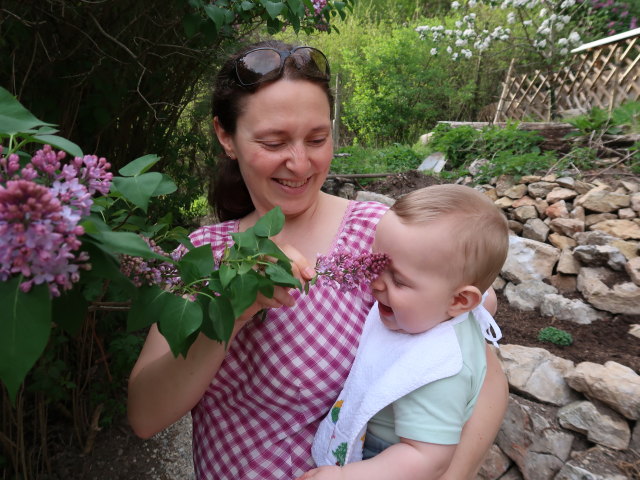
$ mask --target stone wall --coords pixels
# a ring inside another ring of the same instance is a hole
[[[540,314],[580,323],[603,321],[617,314],[638,315],[640,324],[640,181],[636,179],[585,182],[569,177],[550,176],[528,176],[520,179],[501,177],[491,184],[478,186],[506,213],[512,232],[508,259],[494,287],[502,292],[511,305],[523,310],[538,310]],[[478,476],[482,480],[527,480],[615,480],[640,479],[640,376],[628,367],[612,362],[601,365],[589,362],[577,364],[555,356],[543,349],[503,344],[497,352],[509,381],[511,394],[505,420],[494,445]],[[391,204],[395,199],[368,192],[355,192],[354,188],[341,184],[340,189],[349,197],[375,200]],[[637,345],[635,337],[630,337],[630,344]],[[472,177],[458,182],[471,183]],[[638,336],[638,328],[629,335]]]

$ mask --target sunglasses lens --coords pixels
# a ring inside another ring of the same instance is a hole
[[[295,54],[301,56],[309,62],[310,66],[314,67],[322,76],[329,76],[329,67],[327,59],[321,51],[311,47],[301,47],[295,50]]]
[[[236,64],[236,69],[239,80],[244,84],[248,85],[255,83],[263,76],[274,71],[279,69],[280,65],[280,55],[277,51],[268,49],[262,50],[255,50],[247,54],[238,60]]]
[[[236,60],[235,64],[236,72],[239,82],[243,85],[248,86],[258,83],[265,76],[275,73],[279,73],[281,68],[288,57],[291,56],[299,70],[304,71],[310,76],[322,78],[329,77],[329,67],[328,62],[323,53],[316,49],[311,47],[297,47],[290,51],[279,51],[269,48],[261,48],[253,50]]]
[[[329,75],[329,67],[328,62],[326,58],[323,53],[318,50],[314,49],[310,49],[310,56],[315,63],[316,66],[321,73],[325,75]]]

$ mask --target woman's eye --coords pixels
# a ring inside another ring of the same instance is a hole
[[[402,281],[397,279],[396,277],[392,277],[392,282],[393,280],[394,285],[401,287],[405,286],[405,285]]]
[[[309,144],[313,145],[314,146],[318,146],[323,145],[326,141],[327,137],[323,137],[321,138],[317,138],[309,140]]]
[[[262,142],[262,145],[267,148],[271,149],[275,149],[279,148],[283,145],[285,145],[281,142]]]

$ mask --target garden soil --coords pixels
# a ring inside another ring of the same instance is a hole
[[[55,455],[51,462],[53,475],[47,476],[47,480],[70,479],[109,480],[186,480],[194,478],[191,460],[190,420],[188,415],[177,424],[148,440],[142,440],[134,436],[123,419],[120,424],[99,432],[91,452],[85,455],[70,448]],[[616,316],[609,320],[583,325],[541,316],[536,312],[523,312],[510,307],[507,301],[498,293],[498,308],[496,319],[502,330],[503,336],[501,343],[543,348],[558,356],[578,363],[587,361],[602,364],[608,361],[614,361],[630,367],[640,374],[640,340],[628,333],[632,324],[640,324],[640,318],[632,316]],[[396,198],[409,191],[429,185],[443,183],[442,179],[415,172],[406,172],[360,186],[364,189]],[[571,346],[558,346],[537,340],[540,329],[551,326],[570,332],[574,341]]]

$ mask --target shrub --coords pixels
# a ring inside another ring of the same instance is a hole
[[[478,149],[481,156],[486,158],[490,158],[496,154],[496,152],[508,151],[516,155],[533,153],[537,154],[540,153],[540,145],[544,139],[539,133],[535,131],[523,130],[518,128],[519,122],[508,122],[505,127],[501,127],[493,125],[483,129],[479,139],[480,145]]]
[[[573,339],[571,335],[567,332],[563,330],[552,327],[546,327],[541,329],[538,335],[538,340],[555,344],[561,346],[568,346],[573,343]]]
[[[477,130],[470,126],[464,126],[453,128],[448,124],[444,123],[437,125],[433,132],[434,134],[429,144],[430,150],[443,152],[447,159],[448,169],[456,169],[461,167],[476,158],[478,154],[477,142],[480,137],[481,133]]]

